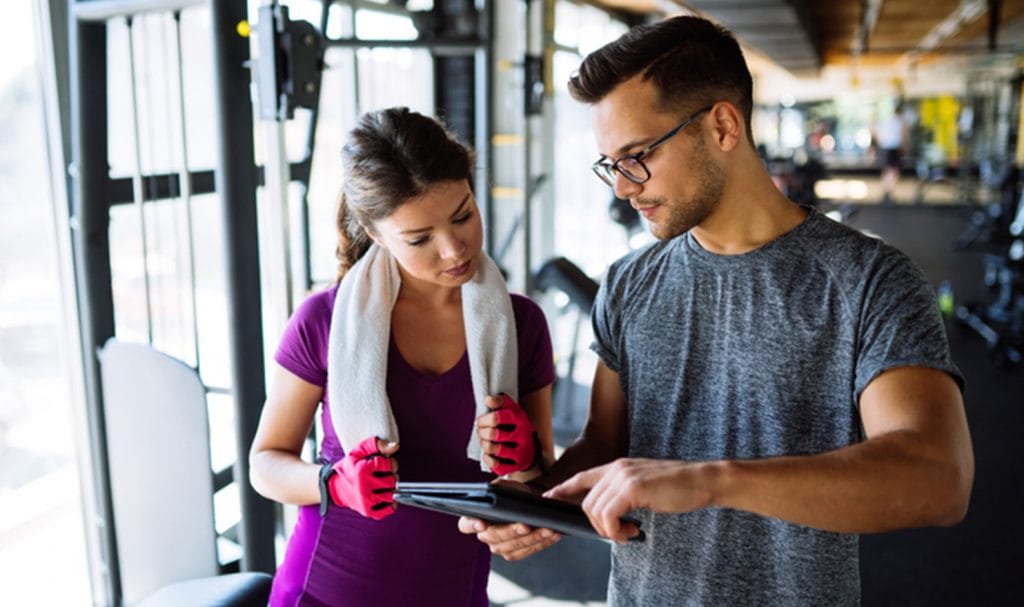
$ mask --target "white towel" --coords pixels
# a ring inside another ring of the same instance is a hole
[[[364,256],[345,274],[338,288],[330,325],[328,359],[328,396],[334,429],[345,452],[371,435],[397,442],[401,439],[386,392],[386,371],[392,312],[401,284],[397,263],[387,250],[374,244]],[[462,286],[462,307],[470,371],[477,416],[486,412],[485,397],[503,392],[518,401],[518,353],[515,320],[507,288],[497,265],[482,251],[478,269],[473,279]],[[474,426],[467,443],[467,457],[481,461],[481,450]]]

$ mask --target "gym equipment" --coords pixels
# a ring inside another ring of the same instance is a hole
[[[970,303],[955,307],[955,317],[958,322],[978,334],[984,341],[995,364],[1002,368],[1016,367],[1024,358],[1024,183],[1021,172],[1022,157],[1017,126],[1024,117],[1024,106],[1021,102],[1021,92],[1024,88],[1024,71],[1017,67],[1011,72],[1004,69],[978,90],[988,93],[984,96],[976,95],[975,101],[987,118],[979,125],[988,128],[984,138],[973,140],[974,146],[986,145],[984,161],[979,163],[981,176],[997,195],[983,208],[975,212],[970,226],[957,242],[958,249],[982,242],[995,252],[984,257],[984,283],[995,295],[989,303]],[[972,129],[966,129],[968,142]]]
[[[598,290],[598,283],[572,262],[564,257],[555,257],[544,263],[535,273],[533,283],[537,290],[543,292],[555,290],[564,293],[568,298],[568,302],[563,308],[563,313],[575,309],[575,319],[567,359],[567,370],[564,377],[568,382],[567,388],[561,391],[559,401],[554,405],[558,413],[555,417],[556,426],[560,429],[569,429],[574,427],[573,410],[573,396],[575,385],[573,374],[575,366],[577,346],[581,325],[585,318],[589,318]]]
[[[206,388],[194,368],[145,344],[126,342],[111,337],[99,352],[109,457],[114,529],[118,547],[121,588],[125,605],[220,605],[238,607],[265,606],[272,578],[265,573],[251,572],[225,576],[218,552],[231,551],[215,527],[213,496],[216,482],[211,462]]]
[[[984,262],[984,284],[995,293],[994,299],[986,305],[977,303],[961,305],[955,308],[955,319],[978,334],[985,342],[995,364],[1003,369],[1015,366],[1024,359],[1024,190],[1018,200],[1014,218],[1007,231],[1012,239],[1005,255],[986,255]]]

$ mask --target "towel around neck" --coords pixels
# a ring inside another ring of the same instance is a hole
[[[391,326],[391,316],[401,285],[397,262],[386,249],[375,244],[344,276],[337,291],[330,327],[328,353],[328,398],[331,405],[331,422],[345,452],[369,436],[376,436],[388,441],[400,442],[399,433],[386,392],[387,357]],[[473,278],[462,286],[463,319],[473,392],[477,406],[477,417],[486,412],[485,397],[503,392],[518,401],[518,351],[515,321],[510,298],[503,278],[496,264],[485,252],[481,252],[479,266]],[[474,427],[467,442],[467,458],[481,460],[481,447]],[[481,469],[488,469],[481,461]]]

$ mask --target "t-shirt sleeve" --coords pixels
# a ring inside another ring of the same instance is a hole
[[[868,283],[861,311],[861,331],[855,378],[855,398],[857,403],[863,390],[874,378],[887,369],[904,366],[923,366],[943,371],[949,374],[963,391],[964,378],[952,360],[944,325],[936,300],[935,294],[920,269],[903,254],[890,247],[882,246],[880,259],[867,279]]]
[[[303,302],[288,321],[273,359],[284,368],[305,381],[325,388],[327,380],[327,367],[326,363],[327,343],[334,289],[313,294]]]
[[[519,371],[519,394],[528,394],[553,383],[555,378],[553,351],[546,319],[540,307],[530,299],[520,295],[512,295],[513,310],[516,322]]]
[[[589,348],[615,373],[621,373],[622,362],[620,358],[617,337],[619,333],[617,320],[613,313],[613,288],[615,264],[613,264],[599,288],[591,314],[591,321],[594,339]]]

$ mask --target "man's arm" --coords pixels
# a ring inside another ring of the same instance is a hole
[[[860,409],[866,440],[853,445],[817,455],[776,457],[754,460],[695,462],[624,459],[578,474],[547,494],[561,499],[588,491],[582,506],[599,532],[617,541],[625,541],[630,530],[622,528],[618,518],[635,508],[647,508],[657,512],[686,512],[709,506],[739,509],[829,531],[853,533],[870,533],[917,526],[955,524],[965,516],[974,476],[973,455],[961,395],[954,381],[946,373],[922,367],[906,367],[885,371],[868,385],[861,396]]]
[[[538,484],[547,487],[552,487],[580,471],[604,464],[627,454],[628,446],[628,425],[626,405],[618,375],[599,359],[592,385],[588,417],[580,436],[568,447],[546,475],[538,480]]]
[[[618,374],[599,361],[592,386],[588,418],[580,436],[562,455],[547,474],[531,482],[545,487],[550,487],[579,471],[603,464],[626,455],[628,443],[625,397],[622,392]],[[557,542],[560,536],[549,529],[533,529],[521,523],[506,525],[490,525],[476,518],[460,517],[459,528],[463,533],[475,533],[480,540],[490,546],[492,552],[510,560],[518,560],[531,555]]]

